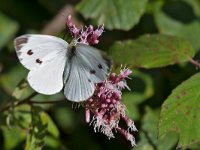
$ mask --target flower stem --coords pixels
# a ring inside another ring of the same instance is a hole
[[[194,65],[198,68],[200,69],[200,63],[192,58],[189,60],[190,63]]]

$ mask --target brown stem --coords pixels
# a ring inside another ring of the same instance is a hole
[[[64,6],[53,19],[49,22],[48,23],[41,31],[42,34],[54,35],[58,33],[64,29],[65,27],[66,20],[68,15],[76,16],[75,15],[75,10],[73,6],[68,4]],[[77,20],[73,20],[77,26],[81,26],[82,24],[81,22]]]
[[[190,62],[191,63],[196,66],[196,67],[200,69],[200,63],[192,58],[189,60]]]
[[[14,105],[12,100],[9,104],[8,102],[8,105],[0,109],[0,112],[3,112],[7,110],[11,107],[14,106],[18,106],[26,103],[30,103],[30,99],[37,95],[38,93],[35,92],[33,93],[29,96],[23,100],[21,101],[20,101]]]

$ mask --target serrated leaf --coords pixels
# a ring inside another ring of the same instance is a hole
[[[176,88],[172,91],[172,93],[165,101],[162,106],[162,107],[159,124],[159,135],[160,137],[165,136],[167,132],[172,131],[176,132],[179,134],[179,138],[178,147],[190,147],[190,145],[200,142],[200,129],[199,131],[200,125],[200,97],[199,93],[200,87],[199,83],[200,77],[200,73],[197,73],[187,80],[182,83]]]
[[[147,2],[147,0],[83,0],[77,5],[77,9],[83,16],[87,18],[91,18],[95,19],[98,23],[99,24],[104,24],[106,28],[111,29],[117,29],[128,30],[138,23],[140,18],[143,14],[144,13]]]
[[[2,48],[8,41],[9,40],[14,36],[18,29],[19,28],[18,23],[12,20],[6,16],[4,15],[0,12],[0,21],[1,19],[0,26],[0,34],[1,32],[0,40],[0,51]]]
[[[187,41],[183,39],[177,37],[166,35],[155,34],[151,35],[145,35],[135,40],[129,40],[116,42],[110,49],[110,54],[114,60],[116,62],[122,64],[130,64],[134,67],[149,68],[163,67],[164,66],[171,65],[187,61],[194,56],[194,50],[191,44]]]
[[[159,119],[159,111],[157,110],[152,110],[151,108],[147,107],[146,106],[145,112],[144,119],[143,117],[142,124],[142,128],[140,133],[140,137],[141,139],[136,148],[134,149],[139,150],[150,149],[165,150],[169,150],[173,148],[177,142],[177,140],[178,138],[176,134],[172,133],[167,134],[167,136],[165,136],[161,139],[158,139],[157,136],[157,127]]]

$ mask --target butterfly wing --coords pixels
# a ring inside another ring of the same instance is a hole
[[[65,88],[64,89],[64,93],[68,100],[78,102],[86,100],[93,95],[93,94],[95,90],[95,83],[98,83],[104,81],[110,69],[111,65],[110,61],[103,56],[99,50],[83,44],[77,44],[76,47],[76,51],[74,55],[71,59],[71,60],[68,59],[70,66],[65,70],[64,77]]]
[[[66,56],[68,44],[63,40],[59,38],[53,36],[45,35],[33,35],[29,34],[31,35],[24,35],[17,38],[16,38],[14,42],[16,51],[18,55],[20,61],[26,68],[30,70],[29,74],[28,75],[28,81],[32,88],[38,92],[40,93],[49,95],[50,94],[54,94],[58,92],[62,89],[63,85],[63,75],[65,64],[67,58]]]
[[[78,57],[74,56],[75,57],[71,60],[70,67],[69,69],[66,69],[70,72],[65,74],[69,76],[67,76],[66,75],[65,80],[66,85],[65,83],[64,93],[68,100],[72,101],[77,102],[83,101],[89,98],[94,92],[95,88],[94,83],[92,83],[89,77],[91,76],[84,66],[81,61]]]
[[[90,73],[90,77],[91,81],[95,83],[99,83],[105,80],[107,76],[110,71],[111,66],[111,62],[110,59],[108,59],[104,53],[99,51],[99,50],[93,47],[83,44],[78,43],[76,47],[78,54],[80,57],[80,59],[84,65],[84,66],[89,73]]]
[[[41,65],[43,62],[44,61],[49,61],[54,58],[57,54],[58,53],[66,49],[67,49],[68,44],[63,39],[48,35],[31,34],[27,34],[16,38],[14,41],[14,44],[16,52],[20,61],[26,68],[30,70]]]

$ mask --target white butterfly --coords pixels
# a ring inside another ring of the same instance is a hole
[[[27,78],[30,85],[33,89],[39,93],[49,95],[57,93],[62,90],[64,84],[64,93],[67,99],[71,101],[78,102],[86,100],[94,94],[95,88],[95,84],[101,82],[105,80],[110,69],[111,65],[110,61],[98,50],[90,46],[84,44],[73,42],[75,43],[69,44],[61,38],[47,35],[28,34],[17,37],[14,41],[16,52],[21,63],[30,71]]]

